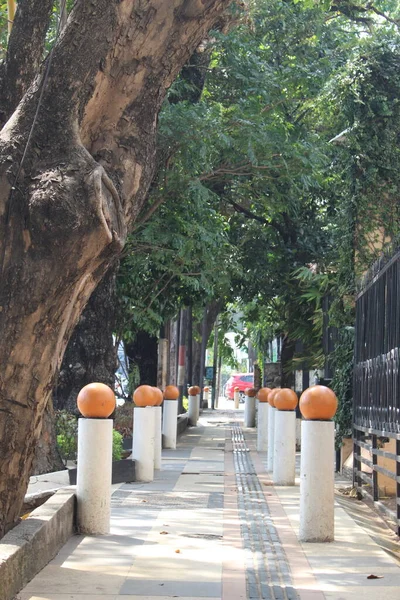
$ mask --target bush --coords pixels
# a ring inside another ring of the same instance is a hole
[[[122,434],[123,438],[128,438],[132,437],[133,421],[133,412],[134,406],[132,401],[127,401],[121,406],[117,406],[114,415],[114,426],[117,431]]]
[[[123,436],[119,432],[114,429],[113,432],[113,441],[112,460],[114,461],[121,460],[122,456],[123,448]]]
[[[76,460],[77,452],[77,441],[78,421],[76,416],[64,410],[55,411],[55,418],[56,438],[58,449],[64,464],[69,460]]]
[[[331,356],[334,373],[331,386],[338,398],[338,409],[334,418],[336,429],[336,447],[339,448],[342,444],[342,438],[352,434],[352,416],[353,394],[354,343],[354,327],[346,327],[338,331],[338,340],[334,351]]]
[[[57,445],[64,464],[69,460],[76,461],[77,457],[78,423],[77,417],[64,410],[55,412],[56,421]],[[113,429],[113,442],[112,457],[113,461],[121,460],[123,449],[123,436],[117,431]]]

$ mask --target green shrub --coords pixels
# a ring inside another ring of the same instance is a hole
[[[123,448],[123,436],[119,432],[114,429],[113,432],[113,444],[112,457],[113,461],[121,460],[122,456]]]
[[[76,461],[77,457],[78,427],[78,418],[64,410],[61,411],[56,411],[55,415],[56,421],[57,446],[64,464],[69,460]],[[122,458],[123,446],[123,436],[117,431],[113,429],[113,439],[112,460],[119,460]]]
[[[65,410],[55,411],[55,418],[56,438],[58,449],[64,464],[69,460],[76,460],[77,454],[77,442],[78,418]]]

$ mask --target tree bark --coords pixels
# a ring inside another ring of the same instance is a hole
[[[217,377],[218,355],[218,319],[216,319],[214,327],[214,336],[213,359],[213,366],[212,389],[212,400],[211,404],[213,409],[215,408],[218,402],[217,393]]]
[[[31,475],[37,475],[65,469],[65,467],[57,447],[56,432],[55,425],[54,412],[51,399],[50,397],[44,413],[41,434],[35,448],[35,454],[32,466]]]
[[[187,393],[185,388],[186,378],[186,347],[187,341],[188,309],[181,309],[180,314],[179,340],[178,355],[178,364],[177,385],[179,389],[178,410],[179,415],[183,412],[183,396]]]
[[[169,321],[160,328],[160,336],[158,342],[158,353],[157,376],[157,386],[163,390],[168,384],[168,374],[169,352],[169,341],[168,337],[169,333]]]
[[[43,59],[46,32],[50,21],[54,0],[19,0],[18,7],[10,33],[5,60],[0,64],[0,125],[2,126],[11,115],[36,76],[38,68]]]
[[[293,368],[291,364],[295,354],[295,347],[296,343],[288,338],[286,334],[282,339],[281,358],[281,387],[290,388],[294,387],[294,373]]]
[[[140,377],[139,385],[146,385],[157,386],[158,352],[158,338],[151,335],[144,331],[142,331],[137,333],[134,341],[126,345],[126,352],[129,360],[138,366]]]
[[[198,324],[197,331],[201,338],[201,342],[200,343],[194,340],[193,349],[193,354],[194,358],[193,362],[194,384],[201,387],[200,405],[203,406],[203,388],[205,364],[205,356],[208,342],[216,320],[222,308],[224,303],[222,299],[214,299],[205,307],[202,322]]]
[[[262,386],[262,374],[260,366],[257,361],[254,364],[254,388],[258,391]]]
[[[0,362],[4,366],[0,379],[0,454],[3,459],[0,466],[0,536],[18,520],[32,464],[34,446],[40,434],[43,414],[69,337],[90,295],[124,245],[127,230],[141,210],[153,173],[157,116],[168,87],[201,40],[227,7],[230,0],[98,0],[94,3],[76,0],[64,30],[39,72],[0,134]]]
[[[192,307],[187,308],[187,334],[186,357],[185,385],[185,387],[194,385],[193,370],[193,316]]]
[[[178,319],[173,319],[170,323],[170,331],[169,354],[169,379],[168,384],[177,385],[177,364],[178,362],[177,355],[179,343],[179,324]]]
[[[116,274],[118,270],[118,260],[110,268],[91,296],[69,341],[53,393],[53,402],[55,410],[65,410],[75,414],[79,414],[76,403],[78,393],[86,385],[93,382],[103,383],[114,389],[115,375],[118,366],[117,351],[113,338],[116,318]]]

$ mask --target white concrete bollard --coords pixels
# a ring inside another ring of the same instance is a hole
[[[135,473],[137,481],[146,482],[151,482],[154,478],[154,459],[155,453],[154,449],[155,441],[155,411],[153,406],[147,406],[143,407],[134,407],[134,414],[133,442],[132,455],[132,459],[135,460]]]
[[[300,518],[299,537],[302,542],[332,542],[334,538],[334,460],[335,456],[334,441],[334,422],[329,420],[335,414],[337,407],[337,400],[332,390],[323,386],[313,386],[301,394],[300,403],[300,409],[305,420],[302,421],[302,438],[300,488]]]
[[[177,437],[177,426],[178,408],[178,404],[177,399],[164,399],[163,421],[162,428],[163,443],[163,447],[167,449],[176,449]]]
[[[296,418],[296,450],[301,450],[301,427],[302,419],[300,418]]]
[[[300,477],[300,524],[299,533],[301,541],[312,542],[329,542],[334,540],[334,423],[330,421],[304,421],[302,423],[302,443]]]
[[[280,389],[281,388],[274,388],[269,392],[267,397],[270,407],[268,414],[268,438],[267,471],[273,471],[274,444],[275,418],[275,414],[276,410],[274,407],[274,398]]]
[[[257,435],[257,451],[262,452],[266,452],[268,449],[268,418],[269,406],[268,402],[259,401],[258,410]]]
[[[244,427],[255,427],[256,403],[256,390],[253,388],[247,388],[245,391],[245,400],[244,423]]]
[[[192,426],[197,426],[197,422],[199,417],[198,410],[197,392],[198,386],[191,386],[188,391],[188,415],[189,421]]]
[[[276,409],[269,404],[268,419],[268,442],[267,467],[268,471],[273,471],[274,442],[275,422],[275,415]]]
[[[274,442],[273,465],[273,483],[276,485],[288,486],[295,485],[296,447],[296,414],[295,410],[298,403],[298,398],[296,392],[289,388],[283,388],[276,392],[273,399],[275,407]]]
[[[240,396],[240,392],[239,388],[235,388],[234,391],[234,407],[235,409],[239,409]]]
[[[209,391],[209,387],[205,386],[203,390],[203,409],[206,409],[211,408],[209,405],[209,395],[210,397]]]
[[[176,449],[177,437],[178,404],[179,394],[179,388],[173,385],[167,385],[164,391],[163,424],[162,422],[162,443],[164,448],[169,449]]]
[[[271,391],[271,389],[267,387],[263,387],[257,392],[258,406],[257,431],[257,451],[262,452],[266,452],[268,448],[268,416],[269,412],[268,407],[269,406],[268,399],[269,394]]]
[[[155,423],[154,421],[155,429],[154,456],[154,469],[159,470],[161,469],[162,459],[162,406],[156,406],[152,409],[155,411]]]
[[[196,398],[196,403],[195,405],[196,409],[196,413],[197,421],[199,420],[200,416],[200,394],[197,394],[195,398]]]
[[[153,387],[154,393],[156,398],[156,402],[153,408],[155,413],[154,420],[154,469],[161,470],[162,448],[162,410],[161,406],[163,402],[163,394],[161,390],[157,387]]]
[[[109,534],[110,526],[111,498],[112,464],[112,439],[113,423],[112,419],[86,419],[80,418],[78,424],[78,458],[76,495],[77,499],[77,514],[78,528],[80,532],[90,534]]]
[[[115,408],[115,395],[109,387],[100,383],[86,385],[80,392],[77,399],[78,408],[84,417],[78,420],[78,455],[76,496],[77,500],[77,519],[79,532],[90,534],[109,534],[110,526],[112,467],[113,421],[107,418]]]
[[[273,481],[274,485],[290,486],[295,484],[296,439],[296,415],[295,411],[284,411],[275,409],[273,469]]]

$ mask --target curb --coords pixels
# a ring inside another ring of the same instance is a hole
[[[75,495],[73,491],[66,489],[60,489],[42,505],[33,511],[27,519],[23,521],[4,536],[0,541],[0,600],[10,600],[51,560],[74,532]]]

